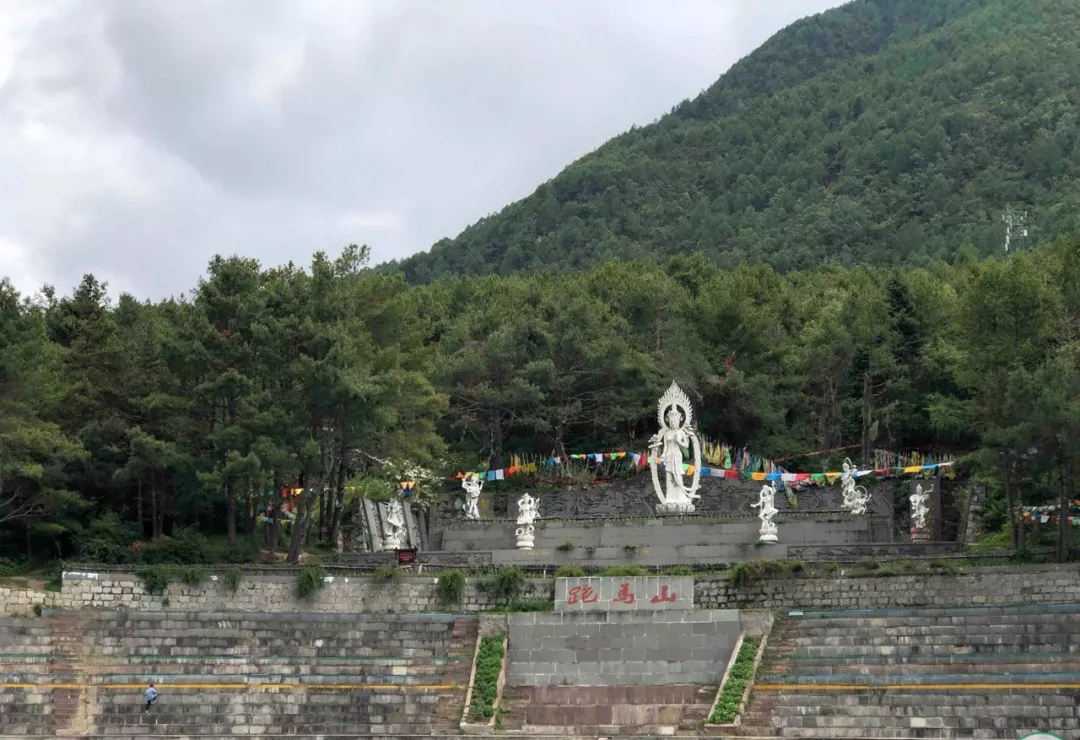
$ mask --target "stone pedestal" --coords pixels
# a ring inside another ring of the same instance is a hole
[[[695,513],[697,507],[692,503],[658,503],[656,509],[657,514],[664,515],[686,515]]]
[[[774,544],[778,542],[777,527],[774,525],[767,529],[763,528],[759,536],[759,543]]]
[[[923,542],[931,540],[932,536],[932,531],[927,527],[920,528],[916,527],[912,527],[910,531],[911,535],[911,542]]]
[[[532,550],[534,546],[534,536],[535,530],[534,525],[526,525],[517,528],[515,532],[517,548],[523,550]]]

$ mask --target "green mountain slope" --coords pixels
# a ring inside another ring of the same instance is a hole
[[[1080,230],[1080,4],[1075,0],[858,0],[843,7],[793,24],[736,65],[708,90],[651,125],[630,130],[571,165],[526,198],[395,266],[413,283],[445,275],[576,269],[607,258],[630,259],[700,252],[726,267],[743,260],[766,262],[783,271],[826,262],[889,264],[950,257],[966,241],[984,254],[1003,249],[1002,213],[1007,207],[1028,211],[1029,242]]]

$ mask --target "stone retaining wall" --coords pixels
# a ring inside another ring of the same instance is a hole
[[[406,577],[390,580],[368,577],[340,576],[328,577],[323,587],[305,601],[297,598],[297,577],[293,575],[253,575],[243,577],[235,594],[230,592],[222,579],[194,586],[173,582],[164,594],[149,594],[136,574],[129,573],[84,573],[76,575],[64,573],[62,598],[56,608],[78,609],[82,608],[144,610],[289,612],[388,612],[485,611],[499,606],[495,598],[486,591],[484,579],[468,579],[461,604],[445,605],[438,603],[436,577]],[[520,598],[553,598],[553,580],[527,580]]]
[[[32,616],[35,607],[48,608],[67,608],[62,594],[58,592],[43,592],[25,588],[12,588],[0,586],[0,616]]]
[[[148,594],[135,574],[99,572],[94,577],[65,575],[61,594],[0,587],[0,614],[31,614],[35,605],[57,609],[194,610],[280,612],[310,611],[325,612],[483,611],[497,605],[483,586],[483,579],[468,579],[461,605],[443,606],[437,601],[435,577],[405,577],[393,582],[366,577],[334,577],[309,602],[296,600],[296,575],[245,575],[236,593],[230,593],[220,580],[195,587],[173,582],[165,595]],[[711,609],[878,609],[882,608],[1073,603],[1080,603],[1080,564],[970,568],[945,574],[884,577],[847,577],[842,569],[834,576],[813,578],[797,577],[755,580],[738,588],[731,585],[725,577],[695,577],[695,607]],[[522,598],[553,598],[553,580],[529,580]]]
[[[726,581],[697,579],[695,585],[695,603],[699,608],[730,609],[811,609],[830,610],[887,608],[1080,603],[1080,564],[972,568],[935,575],[918,575],[882,577],[845,577],[842,569],[833,577],[756,580],[736,588]]]

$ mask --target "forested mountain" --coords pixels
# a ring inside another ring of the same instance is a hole
[[[696,252],[727,268],[745,260],[766,263],[783,272],[826,263],[892,265],[951,258],[962,244],[970,243],[983,255],[1002,252],[1004,236],[1001,215],[1008,208],[1028,212],[1029,242],[1075,232],[1080,221],[1080,4],[1072,0],[858,0],[845,6],[793,24],[736,65],[699,97],[681,104],[652,125],[632,129],[574,163],[528,197],[389,269],[400,269],[411,283],[422,283],[446,273],[479,275],[583,268],[607,259],[648,259]]]
[[[961,469],[989,483],[988,527],[1001,525],[1017,499],[1032,504],[1074,497],[1080,468],[1080,242],[1073,240],[983,262],[967,247],[955,263],[908,269],[831,266],[781,275],[765,264],[721,270],[701,256],[675,258],[667,264],[610,262],[568,276],[452,277],[417,287],[365,267],[366,250],[351,247],[335,260],[317,254],[309,268],[267,268],[242,257],[216,258],[190,298],[145,304],[127,295],[112,303],[103,285],[88,275],[71,295],[23,297],[0,279],[0,557],[23,561],[61,556],[113,561],[208,558],[187,526],[233,543],[225,558],[252,557],[254,544],[287,545],[294,560],[305,543],[334,542],[346,507],[358,497],[387,497],[398,480],[419,480],[417,503],[440,490],[454,490],[455,472],[510,465],[515,456],[643,449],[655,427],[655,401],[674,377],[690,393],[702,435],[750,449],[796,471],[835,470],[846,455],[866,459],[869,448],[975,453]],[[277,529],[282,507],[281,489],[304,488],[290,537]],[[557,483],[528,477],[493,487]],[[829,458],[810,451],[851,446]]]

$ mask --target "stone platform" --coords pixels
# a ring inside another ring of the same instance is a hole
[[[490,551],[493,564],[593,564],[603,566],[617,564],[667,565],[681,563],[730,563],[761,559],[785,559],[791,546],[822,545],[834,546],[866,544],[871,541],[870,525],[866,519],[838,513],[825,515],[790,516],[777,520],[781,542],[764,546],[758,543],[759,522],[756,518],[736,517],[676,517],[576,519],[539,521],[536,526],[533,550],[519,550],[514,547],[514,522],[509,520],[456,521],[447,526],[443,534],[443,551]]]

